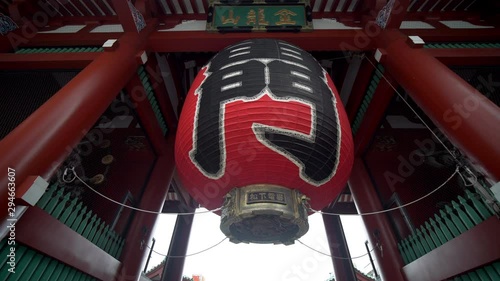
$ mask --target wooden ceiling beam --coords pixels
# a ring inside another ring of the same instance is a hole
[[[0,53],[7,53],[11,51],[12,49],[12,48],[11,44],[6,36],[1,36],[0,39]]]
[[[133,16],[128,4],[128,1],[118,0],[111,0],[114,9],[118,16],[120,22],[125,32],[137,32],[137,30]]]
[[[449,12],[444,12],[435,11],[431,12],[408,12],[404,20],[418,20],[422,21],[433,20],[471,20],[480,19],[482,15],[478,12],[467,12],[463,11]]]
[[[109,39],[117,39],[124,35],[121,33],[114,32],[116,33],[91,33],[83,34],[79,33],[65,34],[37,34],[32,38],[30,40],[26,40],[26,42],[21,42],[17,47],[52,47],[63,46],[67,47],[76,46],[101,46]]]
[[[90,9],[91,5],[90,7],[81,2],[77,0],[67,0],[68,6],[68,4],[74,6],[77,10],[78,11],[77,15],[80,16],[91,15],[91,11],[95,16],[95,11]]]
[[[97,6],[91,1],[87,1],[83,2],[80,3],[83,3],[85,7],[91,11],[96,17],[103,16],[103,15]]]
[[[435,29],[408,29],[400,30],[400,32],[404,34],[409,36],[414,35],[421,37],[424,41],[428,43],[433,42],[496,42],[500,36],[500,28],[474,29],[457,29],[443,28],[439,27]]]
[[[18,25],[23,24],[23,17],[27,19],[31,19],[36,12],[38,7],[35,7],[31,1],[27,0],[14,0],[8,7],[8,14],[7,14],[12,20],[18,24]]]
[[[151,19],[153,17],[157,17],[161,14],[157,11],[160,11],[160,8],[158,4],[155,0],[138,0],[135,2],[135,6],[140,12],[144,17],[147,21],[147,19]]]
[[[321,2],[319,8],[319,12],[325,12],[326,5],[328,1],[329,0],[320,0]],[[335,2],[337,2],[337,0],[331,0],[333,1],[332,8],[332,10],[335,6]]]
[[[370,142],[375,133],[380,126],[380,123],[384,120],[385,114],[392,100],[395,93],[392,85],[398,85],[397,83],[389,74],[384,73],[385,79],[381,79],[376,88],[372,99],[367,108],[358,130],[354,136],[353,143],[354,141],[354,152],[356,156],[362,156],[367,150],[370,144]],[[381,71],[377,69],[376,71]]]
[[[23,54],[15,54],[11,53],[5,54],[0,54],[0,70],[15,70],[38,69],[82,69],[84,68],[100,55],[100,53],[94,52],[85,52],[83,53],[45,53]]]
[[[365,42],[370,41],[367,35],[359,30],[315,30],[310,32],[301,32],[297,33],[287,32],[265,32],[243,33],[231,33],[223,34],[214,32],[198,31],[176,32],[156,32],[151,35],[149,41],[152,50],[158,52],[188,52],[219,51],[223,48],[243,40],[254,38],[273,38],[287,41],[300,47],[307,51],[334,51],[354,49],[357,50],[368,50],[373,48],[372,44],[368,43],[360,48],[356,48],[358,41]]]
[[[348,12],[348,9],[352,3],[353,0],[346,0],[346,1],[342,9],[342,12]]]
[[[197,0],[190,0],[190,3],[193,10],[193,13],[200,13],[200,9],[199,9],[197,4],[196,1]]]
[[[188,10],[187,7],[188,9],[187,5],[184,0],[177,0],[181,9],[182,13],[184,14],[188,14]]]
[[[362,21],[363,27],[367,23],[371,21],[374,21],[377,16],[378,12],[379,11],[383,8],[387,1],[383,0],[363,0],[359,5],[359,11],[361,14]]]
[[[50,20],[48,25],[52,26],[75,25],[91,23],[108,24],[119,24],[120,22],[117,16],[96,16],[74,17],[68,17],[64,16],[66,17],[55,17]]]
[[[209,6],[208,4],[208,0],[200,0],[202,1],[205,12],[206,13],[208,13]]]
[[[464,48],[452,49],[448,48],[446,49],[425,49],[426,52],[433,56],[444,64],[450,66],[470,65],[468,66],[476,65],[480,66],[483,65],[500,65],[500,48]]]
[[[177,14],[171,15],[162,15],[158,16],[159,22],[164,23],[167,27],[168,28],[174,27],[175,25],[179,24],[183,21],[194,20],[206,20],[208,15],[204,14],[194,13],[195,14],[175,15]]]
[[[430,7],[434,9],[430,12],[441,12],[441,8],[442,9],[447,5],[448,1],[444,0],[441,0],[432,7]]]
[[[250,38],[275,38],[291,42],[308,51],[344,51],[348,50],[359,51],[374,50],[373,39],[360,30],[315,30],[311,32],[289,33],[284,32],[276,33],[257,32],[251,33],[229,33],[225,34],[202,31],[164,32],[155,31],[149,38],[149,50],[160,52],[216,52],[229,45]],[[426,42],[496,42],[500,36],[500,29],[475,29],[473,33],[468,29],[451,29],[438,28],[425,30],[407,29],[400,31],[406,35],[418,35]],[[32,38],[21,42],[18,47],[95,46],[101,46],[106,40],[119,38],[123,33],[113,32],[115,33],[96,33],[48,34],[37,34]],[[361,48],[357,47],[359,42],[369,42]],[[4,40],[3,45],[7,46],[9,40]]]
[[[386,28],[395,28],[399,29],[403,20],[405,19],[407,12],[408,7],[410,3],[410,0],[395,0],[394,4],[390,12],[390,15],[387,23]]]
[[[111,16],[115,14],[116,16],[116,12],[114,10],[113,11],[111,6],[107,1],[103,0],[100,0],[102,1],[94,1],[94,2],[106,16]]]

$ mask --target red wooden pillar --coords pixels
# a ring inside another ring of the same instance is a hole
[[[163,155],[165,151],[165,138],[162,133],[161,128],[156,117],[152,107],[147,97],[147,94],[141,81],[137,74],[132,76],[132,77],[125,87],[136,111],[143,127],[147,134],[156,154],[159,155]]]
[[[394,89],[390,86],[395,84],[391,77],[386,77],[391,84],[390,84],[382,77],[374,93],[374,95],[367,109],[361,124],[354,138],[354,151],[357,156],[364,154],[368,147],[370,142],[385,116],[385,113],[391,102],[394,94]],[[379,71],[378,69],[374,71]]]
[[[496,181],[500,180],[500,167],[497,162],[500,157],[500,132],[499,128],[500,120],[500,108],[478,92],[478,91],[443,64],[422,49],[413,49],[406,44],[406,36],[395,30],[384,30],[377,41],[379,47],[385,49],[381,62],[387,70],[409,94],[413,99],[450,140],[458,147],[474,162],[478,164],[482,170]]]
[[[178,216],[176,222],[174,230],[172,236],[167,258],[166,259],[162,274],[162,281],[181,281],[185,260],[185,256],[187,252],[188,245],[194,217],[194,213],[190,215],[186,215]],[[194,212],[194,209],[189,209],[188,212]]]
[[[336,281],[347,281],[356,280],[356,276],[349,251],[346,240],[341,221],[339,216],[335,215],[335,216],[323,214],[323,219],[325,226],[328,241],[334,269]]]
[[[162,76],[161,70],[157,59],[155,53],[151,53],[145,66],[146,70],[149,75],[153,90],[158,101],[160,109],[164,116],[169,129],[175,131],[177,127],[177,118],[174,113],[172,103],[169,97],[166,87],[165,82]]]
[[[142,268],[142,264],[148,251],[147,245],[151,238],[152,232],[158,215],[149,213],[140,212],[136,212],[129,229],[130,229],[125,239],[126,243],[121,257],[122,265],[120,272],[116,278],[116,281],[125,281],[138,280]],[[174,146],[175,134],[171,133],[167,139],[165,146],[165,154],[158,158],[144,193],[139,204],[138,208],[159,212],[161,211],[167,194],[169,185],[172,178],[175,165],[174,160]]]
[[[356,115],[365,95],[367,87],[369,86],[370,80],[372,76],[374,69],[373,64],[372,66],[366,58],[365,58],[362,63],[360,67],[359,71],[357,75],[348,101],[346,105],[346,111],[351,122],[355,120]]]
[[[362,216],[363,221],[368,233],[371,245],[375,247],[374,252],[375,256],[380,267],[381,275],[383,280],[400,281],[405,280],[401,270],[404,265],[396,243],[396,239],[385,213],[373,215]],[[383,208],[376,191],[372,183],[362,159],[356,157],[348,183],[359,213],[367,213],[382,210]]]
[[[6,36],[1,36],[0,39],[0,53],[7,53],[9,52],[13,49],[9,41]]]
[[[120,38],[118,47],[113,52],[105,52],[83,70],[65,86],[0,142],[0,171],[7,171],[9,167],[16,169],[16,184],[20,186],[29,175],[38,175],[48,180],[59,165],[67,156],[74,147],[99,118],[137,69],[138,63],[135,56],[144,43],[146,39],[135,33],[127,33]],[[0,205],[7,206],[7,173],[3,172],[0,176]],[[0,219],[1,221],[6,217],[7,208],[3,208]]]

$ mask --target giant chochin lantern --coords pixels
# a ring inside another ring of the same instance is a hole
[[[178,173],[181,183],[199,204],[211,210],[221,207],[221,229],[233,242],[291,244],[308,231],[308,204],[314,209],[322,209],[335,199],[346,184],[353,162],[353,148],[351,131],[346,114],[334,85],[328,74],[310,54],[291,44],[279,40],[258,39],[241,42],[222,50],[200,71],[192,85],[184,104],[177,132],[175,154]]]

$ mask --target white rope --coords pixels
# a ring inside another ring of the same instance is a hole
[[[74,167],[70,169],[78,180],[84,184],[84,185],[95,193],[109,201],[121,206],[134,210],[146,213],[155,214],[159,214],[159,215],[163,214],[180,215],[191,215],[207,213],[214,212],[221,210],[222,208],[220,207],[213,210],[201,211],[197,212],[185,213],[164,213],[156,211],[146,210],[130,206],[117,201],[102,194],[93,188],[89,185],[82,179],[78,176],[74,170]]]
[[[335,256],[322,252],[311,247],[307,245],[298,239],[296,241],[300,242],[299,243],[312,250],[323,255],[328,256],[332,258],[337,259],[349,260],[361,258],[368,255],[369,253],[364,254],[359,256],[347,258],[348,257],[341,257]],[[369,251],[371,252],[374,250],[372,249]]]
[[[465,186],[470,187],[468,186],[473,186],[477,181],[477,176],[473,174],[470,170],[469,171],[467,167],[466,170],[467,172],[468,170],[468,172],[474,180],[472,181],[468,181],[472,183],[467,184],[466,178],[459,172],[459,174]]]
[[[187,254],[183,256],[171,256],[160,253],[154,250],[149,246],[145,246],[148,248],[152,250],[152,252],[153,252],[161,256],[168,258],[183,258],[200,254],[209,250],[219,245],[223,242],[229,238],[227,237],[226,237],[222,239],[222,240],[215,244],[205,249],[191,254]]]
[[[457,158],[450,150],[441,140],[428,125],[423,119],[417,112],[406,100],[392,84],[386,77],[375,65],[366,55],[365,57],[374,68],[384,79],[388,84],[403,101],[410,109],[420,120],[423,124],[442,145],[455,160],[459,165],[460,163]]]
[[[443,183],[435,189],[427,194],[415,200],[397,207],[382,210],[378,211],[364,213],[358,214],[353,214],[351,215],[363,216],[379,214],[388,212],[400,209],[416,203],[428,197],[439,190],[444,186],[458,173],[460,174],[459,171],[459,167],[457,167],[452,175]],[[313,212],[328,215],[348,215],[346,214],[331,213],[315,210],[309,207],[309,209]]]

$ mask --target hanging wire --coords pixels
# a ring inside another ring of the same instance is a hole
[[[147,248],[151,249],[154,253],[167,258],[183,258],[192,256],[200,254],[214,248],[222,243],[229,238],[227,237],[226,237],[217,243],[205,249],[191,254],[187,254],[183,256],[171,256],[160,253],[152,249],[150,246],[146,245]]]
[[[462,164],[457,158],[456,156],[444,143],[434,132],[430,127],[412,106],[408,102],[401,94],[396,88],[387,78],[382,71],[379,70],[376,66],[367,56],[363,56],[374,68],[380,75],[403,101],[408,107],[418,118],[423,124],[454,159],[457,165],[457,166],[453,174],[442,184],[432,191],[425,195],[413,201],[403,205],[396,207],[388,209],[377,211],[358,214],[346,214],[332,213],[320,211],[312,209],[307,201],[304,201],[304,203],[308,209],[315,213],[318,213],[328,215],[353,215],[362,216],[379,214],[388,212],[400,209],[416,203],[426,198],[436,192],[449,182],[454,176],[458,173],[461,178],[466,186],[470,186],[477,182],[477,178],[466,166],[465,169],[474,178],[474,182],[467,184],[466,180],[459,170]]]
[[[352,55],[347,55],[345,56],[332,58],[324,59],[325,60],[331,61],[344,59],[351,58],[354,56]]]
[[[470,183],[468,184],[465,177],[459,172],[459,174],[463,182],[466,187],[473,186],[478,180],[476,175],[466,167],[465,168],[465,169],[468,173],[473,179],[473,181],[471,181],[469,180]]]
[[[432,134],[443,146],[452,157],[453,157],[457,164],[461,164],[460,162],[454,154],[434,132],[430,127],[424,120],[417,112],[408,102],[394,86],[386,77],[383,72],[381,72],[371,60],[366,56],[365,57],[368,61],[374,68],[383,78],[388,84],[403,101],[409,108],[418,118],[423,124]]]
[[[134,210],[146,213],[157,214],[187,215],[209,213],[218,211],[222,209],[221,207],[211,210],[187,213],[162,213],[162,212],[146,210],[130,206],[117,201],[102,194],[93,188],[80,178],[72,166],[71,170],[77,179],[79,180],[87,187],[95,193],[109,201],[124,207]],[[395,92],[404,102],[442,145],[460,166],[460,163],[457,158],[433,131],[429,126],[411,105],[406,100],[401,94],[386,77],[367,56],[363,56],[384,79]],[[429,193],[409,203],[396,207],[388,209],[372,212],[357,214],[352,214],[355,215],[362,216],[379,214],[396,210],[403,208],[418,202],[426,198],[436,192],[445,185],[458,173],[466,186],[470,186],[475,183],[467,184],[464,177],[459,171],[459,167],[458,165],[454,172],[445,182]],[[351,215],[347,214],[330,213],[312,209],[306,200],[304,202],[307,208],[313,212],[328,215]],[[475,181],[477,181],[477,177],[472,172],[468,172],[473,176]],[[344,56],[346,57],[334,58],[337,59],[343,59],[351,56]],[[221,240],[217,245],[223,242]],[[304,244],[301,241],[297,240],[302,244]]]
[[[348,257],[341,257],[333,256],[329,254],[322,252],[311,247],[304,243],[298,239],[296,241],[300,242],[299,243],[312,250],[323,255],[328,256],[335,259],[349,260],[361,258],[368,255],[369,253],[364,254],[359,256],[347,258]],[[374,250],[372,249],[368,252],[372,252]]]
[[[405,204],[393,208],[381,210],[379,211],[370,212],[358,214],[351,214],[354,215],[359,216],[363,216],[379,214],[388,212],[400,209],[416,203],[428,197],[439,190],[449,182],[457,173],[461,175],[459,171],[459,167],[457,165],[457,167],[451,176],[443,183],[433,190],[427,194],[415,200]],[[306,207],[312,211],[312,212],[317,213],[328,215],[345,215],[347,214],[342,214],[325,212],[312,209],[308,203],[309,202],[305,201]]]
[[[215,244],[205,249],[191,254],[187,254],[182,256],[171,256],[160,253],[156,251],[149,246],[145,246],[153,251],[154,253],[167,258],[183,258],[200,254],[216,247],[229,238],[227,237],[226,237],[222,239],[222,240]],[[368,255],[368,253],[358,256],[349,258],[343,257],[332,256],[332,255],[317,250],[297,239],[298,242],[308,248],[316,252],[329,257],[337,259],[343,259],[347,260],[352,259],[356,259],[364,257]],[[371,252],[374,250],[372,249],[369,251]]]
[[[93,188],[82,179],[78,176],[74,169],[76,169],[73,167],[68,170],[72,171],[76,178],[92,191],[105,199],[123,207],[142,212],[147,213],[153,214],[157,214],[161,215],[161,214],[182,215],[193,215],[207,213],[212,213],[218,211],[222,209],[222,207],[217,208],[212,210],[203,211],[187,213],[164,213],[157,211],[146,210],[130,206],[117,201],[102,194]]]

